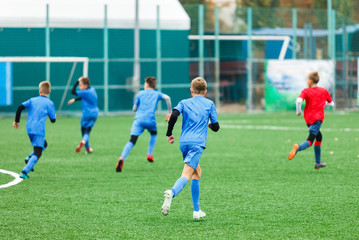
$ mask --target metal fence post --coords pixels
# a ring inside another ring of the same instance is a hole
[[[327,27],[328,31],[327,42],[327,54],[329,59],[333,58],[332,57],[332,53],[331,48],[333,47],[332,40],[332,6],[332,0],[327,0]]]
[[[108,22],[107,9],[107,5],[105,5],[104,8],[104,44],[103,48],[104,54],[104,113],[107,114],[109,110],[109,90],[108,85],[109,76],[108,74],[109,70],[108,47]]]
[[[296,54],[297,46],[297,9],[292,9],[292,20],[293,36],[293,43],[292,58],[295,59],[297,58]]]
[[[46,4],[46,24],[45,35],[46,47],[45,51],[46,57],[50,57],[50,35],[49,18],[49,4]],[[50,62],[46,62],[46,80],[49,81],[50,81]]]
[[[247,110],[250,111],[252,110],[252,37],[252,8],[248,8],[247,11],[247,33],[248,37],[247,46],[247,105]]]
[[[217,109],[221,108],[220,107],[220,44],[219,39],[218,37],[220,32],[219,29],[220,28],[219,23],[219,10],[217,6],[214,11],[215,15],[215,27],[214,25],[215,31],[215,104]]]
[[[157,66],[157,87],[159,91],[162,91],[162,73],[161,50],[161,39],[160,20],[160,7],[161,6],[157,5],[157,16],[156,35],[156,44],[157,52],[156,56]],[[158,109],[160,112],[162,109],[162,104],[163,103],[159,102]]]
[[[198,16],[199,14],[199,27],[198,25],[199,31],[199,37],[200,35],[199,44],[199,61],[198,72],[199,77],[204,77],[204,58],[203,60],[204,54],[204,42],[203,38],[204,32],[204,24],[203,20],[204,16],[204,8],[203,4],[200,4],[199,7],[198,12],[199,10]]]

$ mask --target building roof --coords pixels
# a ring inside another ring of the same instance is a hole
[[[135,12],[136,0],[0,0],[0,28],[12,27],[17,28],[23,27],[28,28],[41,28],[46,26],[46,7],[49,3],[49,24],[51,28],[104,28],[105,5],[107,5],[108,28],[125,28],[130,29],[135,27]],[[157,5],[160,9],[160,29],[186,30],[190,29],[190,19],[180,3],[176,0],[138,0],[139,4],[139,25],[141,29],[155,29],[157,25]]]

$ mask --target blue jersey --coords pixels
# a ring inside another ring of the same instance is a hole
[[[92,87],[82,90],[77,90],[76,93],[81,99],[81,106],[82,112],[84,117],[94,117],[98,115],[99,109],[97,105],[97,94],[94,88]]]
[[[183,115],[182,126],[182,132],[180,138],[180,146],[187,145],[198,145],[205,148],[206,146],[206,142],[209,119],[211,120],[211,123],[217,123],[217,113],[213,102],[205,97],[200,96],[196,96],[189,99],[183,100],[177,105],[174,109],[178,110]]]
[[[134,103],[137,107],[136,115],[135,116],[135,120],[138,120],[144,122],[156,122],[155,113],[158,101],[163,99],[164,94],[158,91],[156,91],[152,89],[147,89],[145,90],[139,91],[135,99],[135,103]]]
[[[43,136],[45,136],[45,122],[48,115],[51,120],[56,119],[55,112],[55,108],[54,103],[47,97],[43,96],[39,96],[30,99],[22,103],[24,107],[29,109],[26,126],[28,135],[29,134],[33,134]]]

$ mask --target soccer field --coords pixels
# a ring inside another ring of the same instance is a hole
[[[286,158],[294,143],[300,143],[309,136],[303,117],[297,117],[294,112],[280,113],[225,115],[219,114],[220,131],[216,133],[208,130],[207,147],[200,161],[202,170],[200,206],[208,215],[204,220],[194,222],[192,218],[192,204],[189,184],[173,199],[170,214],[164,218],[161,213],[164,191],[171,188],[182,172],[183,164],[178,144],[181,128],[181,116],[174,129],[175,144],[167,143],[166,133],[167,123],[163,121],[164,116],[158,116],[158,140],[154,153],[155,163],[149,163],[146,159],[149,136],[147,132],[142,135],[126,160],[122,173],[115,173],[115,166],[123,147],[129,139],[133,116],[100,117],[91,134],[90,143],[94,150],[94,154],[75,153],[75,149],[80,140],[80,118],[59,117],[54,125],[47,121],[46,138],[49,144],[29,178],[14,186],[0,189],[0,239],[195,239],[359,239],[359,112],[346,113],[328,112],[321,130],[323,135],[322,158],[329,166],[319,170],[314,170],[314,151],[312,147],[298,154],[291,162]],[[25,118],[21,119],[19,130],[12,128],[13,118],[0,118],[0,169],[19,173],[24,166],[24,159],[32,150],[26,131]],[[0,173],[0,185],[14,180],[11,176]]]

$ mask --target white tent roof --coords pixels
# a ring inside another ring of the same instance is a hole
[[[49,21],[50,27],[57,28],[103,28],[105,15],[104,6],[107,5],[108,28],[125,28],[129,29],[134,28],[135,22],[135,8],[136,0],[0,0],[0,28],[11,27],[23,27],[30,28],[46,26],[46,5],[49,4]],[[190,29],[190,19],[178,0],[139,0],[139,24],[141,29],[155,29],[157,24],[157,6],[160,6],[160,25],[161,29],[169,29],[186,30]]]

